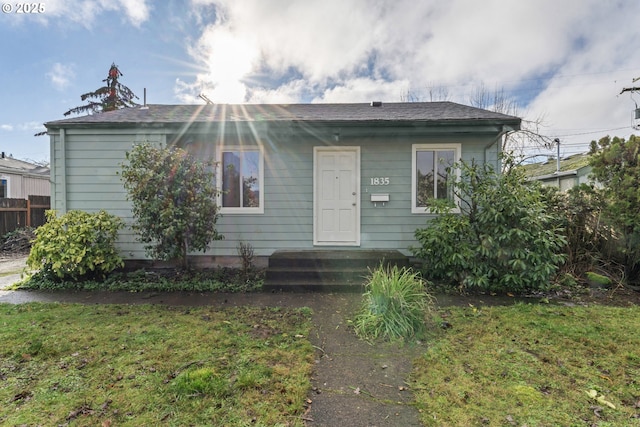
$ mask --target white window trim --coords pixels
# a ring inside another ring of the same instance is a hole
[[[0,176],[0,180],[6,180],[6,191],[5,198],[10,198],[10,180],[8,176],[2,176],[4,175]]]
[[[220,192],[218,199],[221,214],[264,214],[264,189],[265,185],[264,180],[264,152],[261,146],[255,146],[227,146],[219,147],[217,151],[217,157],[220,163],[217,169],[216,178],[218,189]],[[255,151],[259,152],[259,172],[258,177],[260,185],[259,200],[259,207],[222,207],[222,189],[223,179],[222,152],[238,151],[242,152]]]
[[[456,162],[459,162],[461,158],[461,143],[440,143],[436,144],[412,144],[412,158],[411,169],[412,173],[411,196],[411,210],[412,214],[430,214],[432,213],[429,208],[416,206],[417,192],[417,170],[416,166],[417,154],[418,151],[447,151],[454,150],[454,158]],[[460,179],[460,169],[455,170],[456,179]],[[459,208],[457,207],[452,211],[459,212]],[[455,200],[456,206],[459,205],[457,198]]]

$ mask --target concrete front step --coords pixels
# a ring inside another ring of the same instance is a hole
[[[363,279],[369,275],[369,270],[361,268],[337,268],[331,267],[309,268],[293,267],[289,268],[285,267],[269,267],[267,271],[267,277],[276,280],[285,279],[290,276],[293,275],[300,278],[311,280],[320,279],[333,280],[343,278],[350,280],[354,280]]]
[[[409,259],[397,251],[359,250],[315,250],[311,251],[277,251],[269,259],[269,264],[266,274],[264,286],[265,290],[292,291],[348,291],[359,292],[363,291],[367,276],[382,263],[386,265],[397,265],[401,267],[409,266]]]

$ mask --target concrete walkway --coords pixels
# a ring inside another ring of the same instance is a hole
[[[19,257],[12,257],[0,259],[0,296],[1,296],[6,294],[6,288],[21,280],[21,276],[26,267],[26,256],[21,256]]]

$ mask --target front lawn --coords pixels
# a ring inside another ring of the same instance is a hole
[[[627,308],[600,306],[577,307],[519,304],[506,307],[482,307],[447,308],[441,311],[444,328],[433,341],[425,355],[416,362],[413,377],[413,387],[423,423],[428,426],[640,426],[640,308],[636,306]]]
[[[302,426],[313,363],[313,349],[307,338],[312,324],[309,309],[182,307],[139,305],[81,305],[33,303],[0,307],[0,425],[225,425]],[[410,382],[424,426],[640,426],[640,334],[640,308],[636,306],[623,308],[595,305],[588,307],[520,304],[500,307],[445,307],[438,310],[440,328],[431,334],[425,353],[417,359]]]
[[[105,426],[176,425],[224,425],[301,426],[312,366],[313,349],[307,338],[310,330],[310,313],[308,309],[182,307],[139,305],[80,305],[31,303],[20,305],[0,305],[0,425],[100,425]]]

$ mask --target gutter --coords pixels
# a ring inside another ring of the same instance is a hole
[[[33,178],[42,179],[49,179],[50,171],[45,174],[40,174],[32,172],[26,170],[22,170],[7,168],[0,167],[0,174],[14,175]]]
[[[578,172],[577,170],[570,170],[572,171],[555,172],[551,174],[542,175],[533,177],[528,178],[532,181],[536,180],[540,180],[541,181],[550,179],[555,178],[570,176],[577,176]]]
[[[488,160],[488,153],[489,149],[497,143],[499,143],[498,149],[497,151],[498,157],[496,165],[496,169],[501,169],[500,155],[502,152],[502,141],[504,136],[510,132],[514,132],[520,130],[519,122],[517,128],[509,125],[502,125],[502,129],[491,143],[486,146],[484,151],[485,159],[484,157],[485,164]]]

